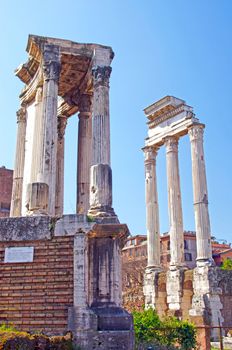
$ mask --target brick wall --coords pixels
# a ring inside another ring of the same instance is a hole
[[[13,177],[13,170],[7,169],[5,167],[1,167],[0,170],[0,217],[8,217],[10,212],[10,206],[12,189]]]
[[[20,329],[29,331],[42,330],[48,334],[62,334],[67,329],[68,313],[68,307],[72,306],[73,302],[73,237],[55,237],[50,240],[29,241],[15,242],[0,242],[0,249],[0,322],[11,322]],[[11,246],[34,246],[34,261],[31,263],[4,263],[4,254],[5,248]]]

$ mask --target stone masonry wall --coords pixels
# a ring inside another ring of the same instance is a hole
[[[66,237],[54,237],[48,240],[44,239],[33,241],[22,241],[0,242],[0,275],[1,279],[0,288],[0,323],[3,322],[13,323],[19,329],[32,331],[41,330],[48,334],[62,334],[67,330],[68,314],[68,307],[73,306],[73,236]],[[32,263],[4,263],[4,254],[5,248],[11,246],[34,246],[34,259]]]
[[[220,270],[218,274],[219,276],[219,286],[222,290],[222,294],[220,296],[220,300],[223,306],[222,311],[221,309],[223,320],[224,318],[223,325],[224,327],[228,327],[228,329],[232,329],[232,271],[226,271]]]

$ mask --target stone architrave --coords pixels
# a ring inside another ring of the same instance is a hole
[[[42,124],[43,122],[42,133],[43,137],[42,144],[42,151],[40,155],[39,169],[38,174],[37,181],[48,185],[48,215],[55,215],[55,202],[56,180],[56,166],[57,144],[57,107],[58,87],[58,83],[60,71],[60,61],[59,48],[54,45],[45,44],[43,51],[43,72],[44,76],[43,93],[43,103]]]
[[[183,223],[182,209],[181,198],[180,179],[179,175],[178,152],[178,137],[165,137],[166,152],[167,170],[168,194],[168,204],[169,214],[170,228],[169,232],[170,236],[170,269],[175,269],[183,265],[184,259],[184,246]]]
[[[22,107],[17,113],[17,121],[18,125],[17,138],[16,150],[15,163],[13,179],[12,197],[11,202],[10,217],[16,217],[21,216],[22,198],[23,176],[24,171],[25,149],[26,122],[26,108]]]
[[[58,116],[57,135],[58,135],[57,146],[57,154],[56,175],[56,192],[55,211],[55,215],[58,216],[62,216],[63,214],[64,198],[64,154],[65,140],[64,136],[67,123],[67,117],[65,116]]]
[[[90,169],[92,158],[92,120],[91,115],[92,111],[92,95],[88,94],[81,95],[81,98],[79,104],[79,111],[78,118],[79,116],[78,133],[78,150],[77,173],[77,214],[83,214],[87,215],[89,208],[89,199],[90,177]]]
[[[112,206],[112,173],[110,165],[110,128],[109,105],[109,78],[112,70],[110,66],[97,66],[93,68],[93,114],[92,129],[93,155],[90,176],[90,207],[89,214],[95,216],[115,216]]]
[[[197,265],[212,264],[212,251],[211,242],[210,223],[208,209],[208,196],[206,176],[203,142],[204,124],[197,124],[189,128],[189,135],[191,144],[192,164],[193,198],[194,196],[194,208],[196,231],[197,257]]]

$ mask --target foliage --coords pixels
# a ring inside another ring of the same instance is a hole
[[[164,345],[170,348],[170,347],[177,346],[177,349],[185,350],[192,349],[196,347],[196,333],[195,328],[193,324],[187,321],[181,321],[174,317],[167,317],[164,319],[162,321],[154,310],[150,308],[141,312],[135,311],[133,312],[134,322],[135,335],[137,344],[146,342],[150,342],[153,344],[157,344]]]
[[[228,258],[224,260],[221,267],[222,270],[232,270],[232,260]]]
[[[71,333],[65,336],[60,336],[48,337],[42,334],[30,334],[26,332],[22,332],[15,329],[12,325],[8,326],[9,325],[2,324],[0,327],[0,350],[36,350],[34,349],[41,350],[75,350],[79,348],[72,343]]]

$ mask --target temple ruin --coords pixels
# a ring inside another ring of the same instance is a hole
[[[223,323],[228,324],[230,312],[227,307],[224,297],[231,301],[231,293],[225,286],[225,276],[222,277],[222,271],[214,266],[212,255],[210,224],[208,209],[208,197],[203,142],[203,136],[205,125],[200,122],[193,112],[193,108],[189,106],[181,99],[171,96],[167,96],[144,109],[145,114],[148,120],[148,133],[143,150],[145,157],[145,181],[146,203],[147,249],[148,264],[145,271],[144,290],[146,307],[152,307],[157,309],[159,313],[169,314],[192,319],[196,324],[216,326]],[[195,270],[188,270],[184,263],[184,234],[180,182],[178,152],[178,140],[185,135],[189,135],[191,147],[193,192],[197,253]],[[160,251],[159,207],[158,203],[156,169],[156,158],[158,151],[163,145],[166,149],[167,181],[170,246],[170,265],[168,271],[164,274],[161,268]],[[217,330],[213,329],[211,333],[212,338],[217,338]],[[224,290],[227,291],[223,297]]]
[[[120,251],[129,232],[126,224],[120,224],[112,206],[112,173],[110,163],[109,81],[111,72],[111,62],[114,56],[111,47],[94,44],[81,44],[66,40],[30,35],[27,43],[28,61],[16,69],[16,75],[25,85],[20,95],[20,108],[17,113],[18,130],[10,218],[0,220],[0,252],[1,256],[0,271],[4,288],[1,292],[1,318],[16,325],[21,329],[30,331],[41,329],[48,334],[61,334],[66,331],[72,331],[77,344],[87,349],[133,349],[133,333],[132,316],[121,307],[121,272]],[[65,129],[69,118],[77,112],[79,118],[78,133],[77,182],[77,195],[76,214],[63,215],[64,197],[64,161]]]

